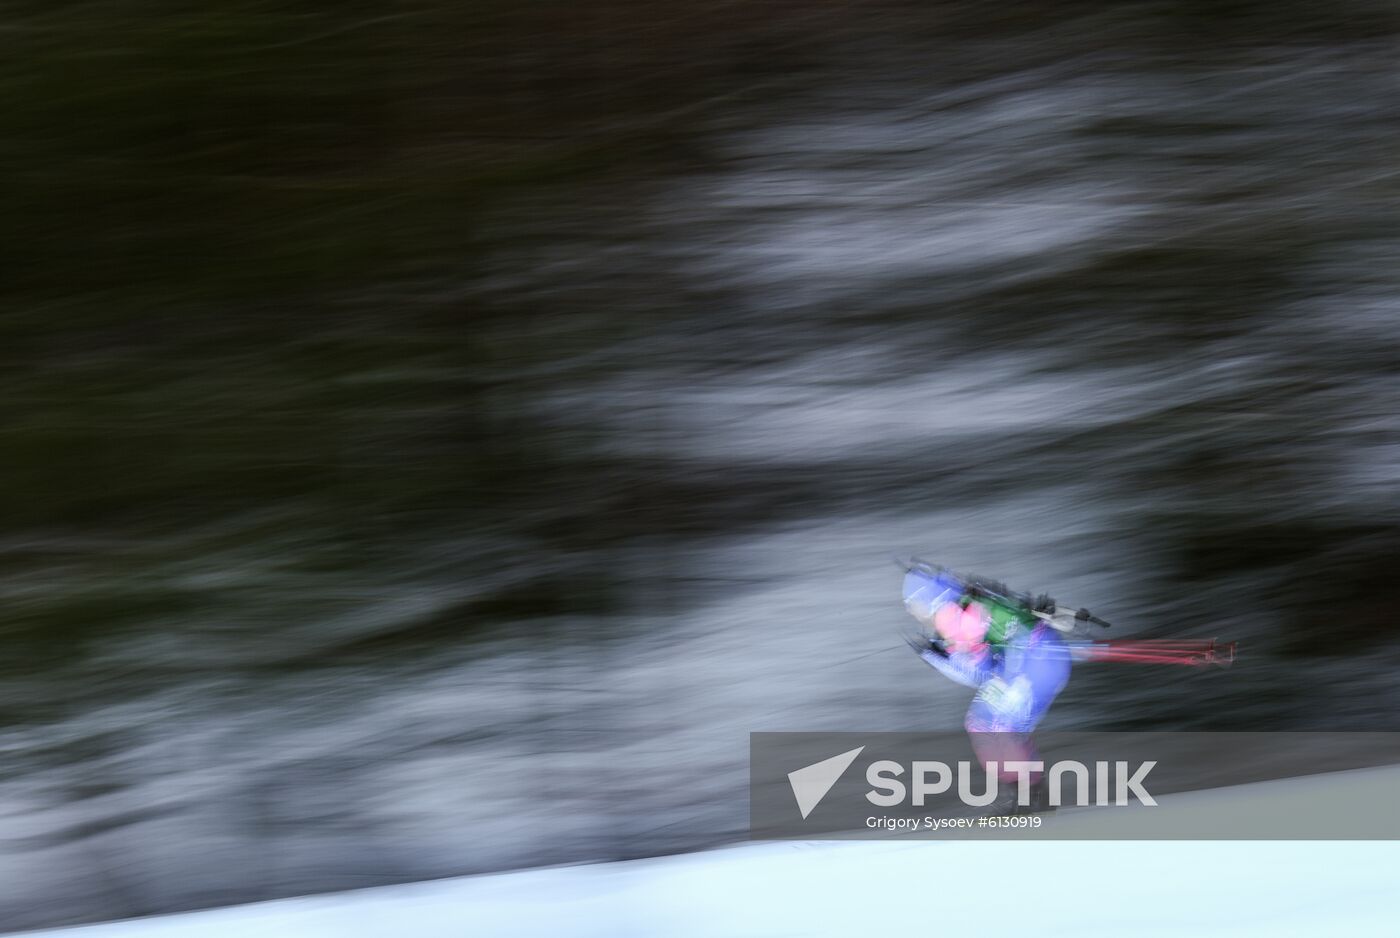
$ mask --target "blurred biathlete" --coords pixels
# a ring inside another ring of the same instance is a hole
[[[962,575],[917,560],[904,565],[903,598],[906,609],[922,626],[920,633],[905,638],[924,661],[952,680],[976,690],[964,722],[974,749],[984,767],[995,760],[999,779],[1009,782],[1020,774],[1005,767],[1008,762],[1040,762],[1030,736],[1068,680],[1072,661],[1228,667],[1235,659],[1235,642],[1184,638],[1093,640],[1084,637],[1090,626],[1107,628],[1110,624],[1083,609],[1060,611],[1048,596],[1030,597],[992,581]],[[1032,771],[1031,810],[1043,807],[1044,779]]]
[[[1038,761],[1030,736],[1070,677],[1071,650],[1052,623],[1054,606],[1047,596],[1034,600],[1014,595],[998,584],[965,579],[947,570],[916,562],[908,568],[902,583],[905,609],[928,631],[905,637],[921,659],[948,678],[977,691],[963,721],[981,764],[997,762],[999,779],[1015,780],[1016,772],[1003,769],[1008,761]],[[1033,772],[1032,781],[1041,781]]]

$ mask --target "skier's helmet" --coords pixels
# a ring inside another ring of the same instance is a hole
[[[903,582],[903,599],[906,610],[920,622],[931,623],[939,607],[957,600],[963,592],[962,585],[946,573],[920,564],[910,568],[906,573]]]

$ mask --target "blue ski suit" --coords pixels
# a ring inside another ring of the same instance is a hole
[[[1043,622],[1031,628],[1020,628],[1001,645],[985,645],[975,651],[952,652],[944,655],[933,649],[923,650],[919,657],[945,676],[977,691],[966,715],[965,727],[969,733],[1029,733],[1035,728],[1067,681],[1070,673],[1070,651],[1055,629]]]

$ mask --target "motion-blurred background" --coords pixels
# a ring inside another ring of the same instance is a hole
[[[660,5],[633,0],[344,3],[4,2],[0,33],[0,264],[0,500],[0,927],[13,929],[460,873],[683,850],[743,837],[749,731],[956,729],[967,699],[898,646],[899,577],[889,553],[914,552],[1094,609],[1126,635],[1236,638],[1242,657],[1232,670],[1081,668],[1045,723],[1056,728],[1399,729],[1400,318],[1397,7],[1385,1],[1084,3],[819,0]]]

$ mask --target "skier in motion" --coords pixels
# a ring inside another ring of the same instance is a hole
[[[1000,778],[1008,781],[1017,777],[1003,768],[1008,761],[1038,761],[1030,735],[1070,677],[1071,651],[1051,621],[1056,610],[1047,596],[1034,601],[1016,596],[998,584],[967,580],[924,563],[915,562],[907,569],[902,586],[905,609],[923,626],[932,630],[907,639],[922,660],[950,679],[977,691],[967,712],[964,724],[981,764],[996,761]]]

